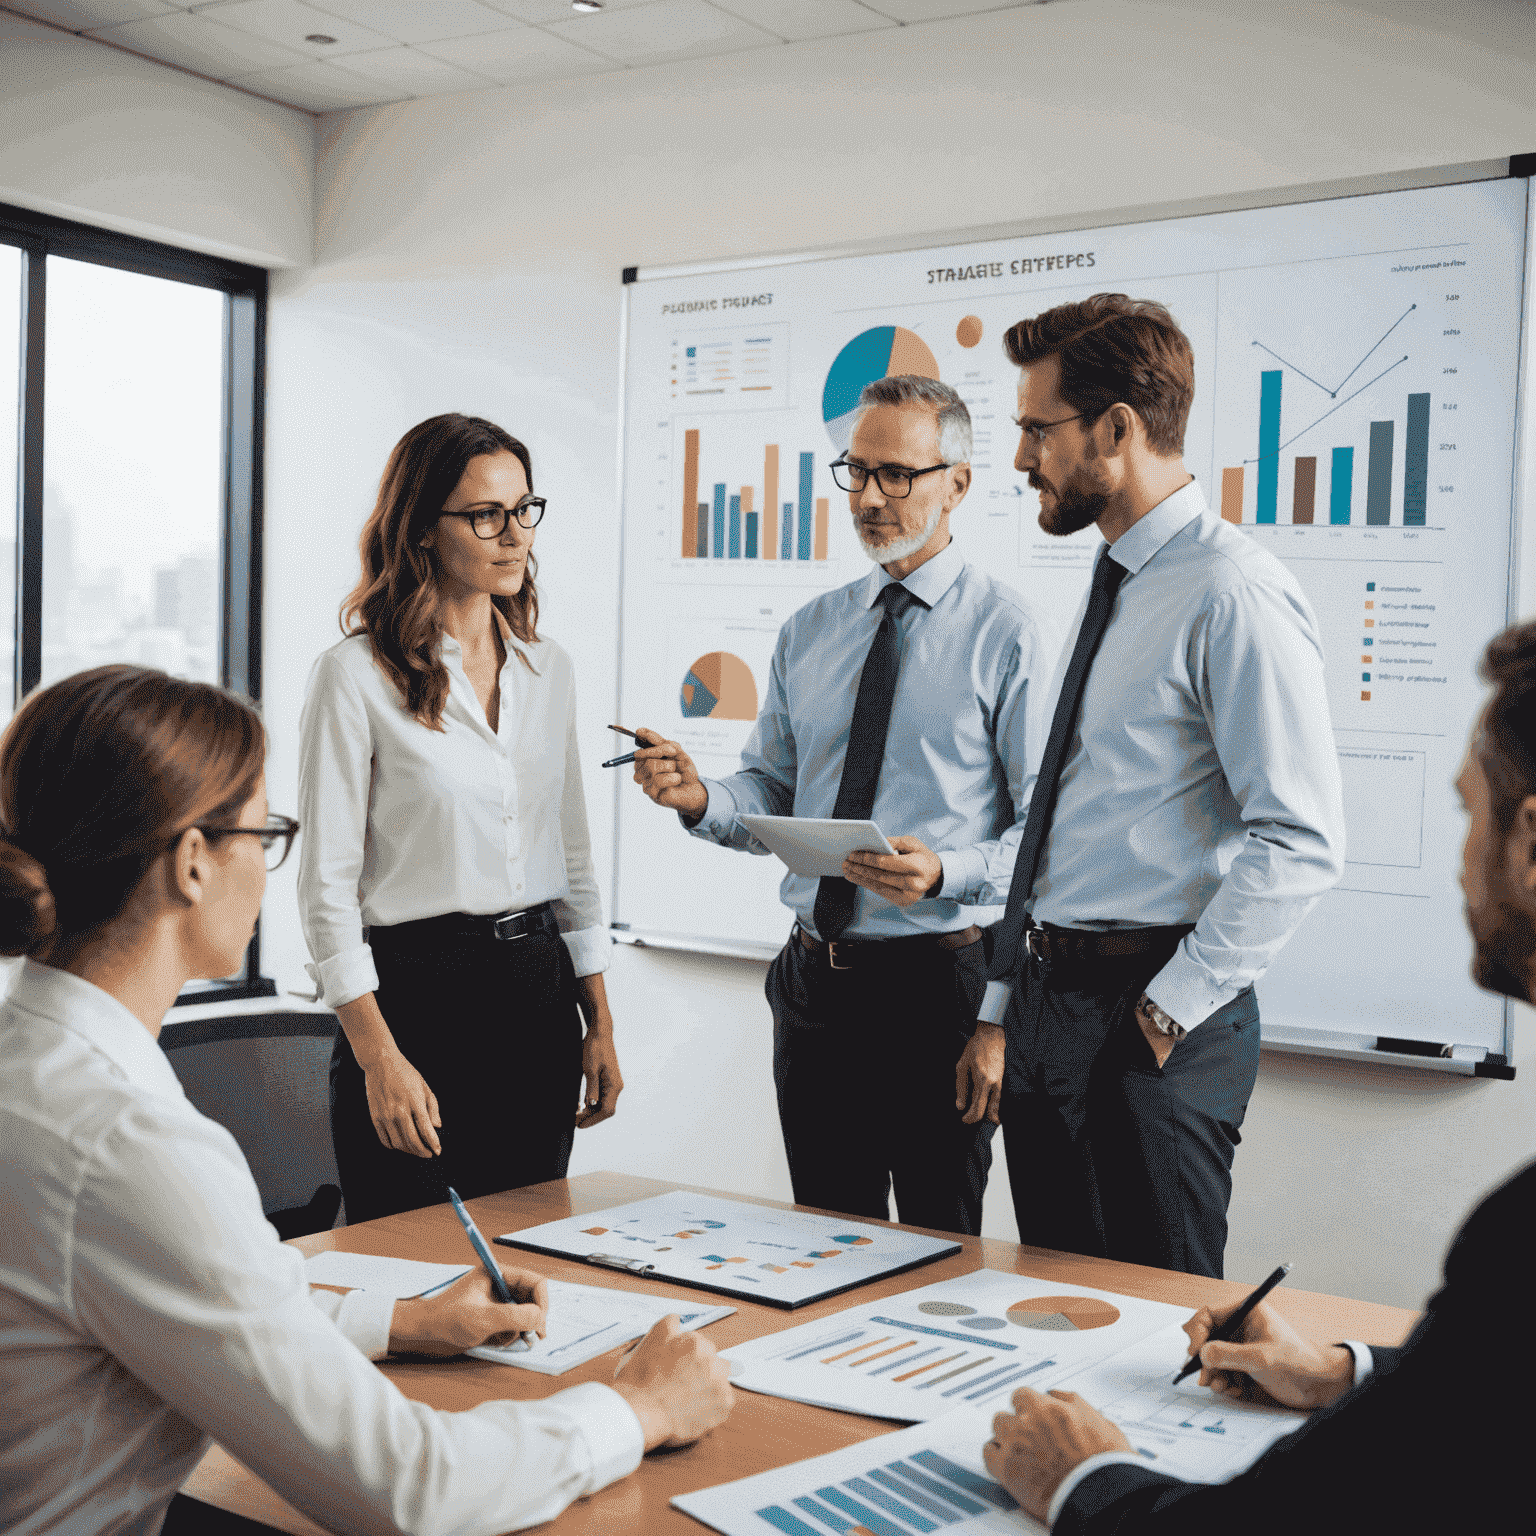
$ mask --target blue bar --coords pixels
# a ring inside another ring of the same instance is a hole
[[[787,560],[791,559],[791,550],[794,521],[794,504],[786,501],[783,505],[783,514],[781,528],[781,542],[780,559]]]
[[[778,1506],[768,1506],[755,1512],[759,1517],[787,1536],[822,1536],[816,1530]]]
[[[925,1450],[913,1454],[912,1460],[1001,1509],[1010,1510],[1017,1508],[1017,1501],[1002,1487],[989,1478],[972,1472],[952,1462],[934,1451]]]
[[[728,557],[734,559],[741,557],[741,499],[739,495],[729,497],[729,509]]]
[[[759,515],[756,511],[746,514],[746,541],[745,558],[754,559],[758,556],[759,537],[758,533]]]
[[[936,1352],[944,1346],[932,1346],[912,1356],[903,1355],[866,1373],[870,1376],[881,1374]]]
[[[1395,423],[1391,420],[1371,422],[1370,429],[1367,480],[1366,524],[1373,526],[1385,526],[1390,524],[1390,499]]]
[[[1408,395],[1405,455],[1405,480],[1403,525],[1421,527],[1426,525],[1430,399],[1428,392]]]
[[[817,1496],[825,1502],[845,1511],[874,1536],[910,1536],[910,1532],[886,1519],[873,1509],[850,1497],[837,1488],[829,1486],[817,1490]]]
[[[707,558],[709,551],[709,517],[710,509],[708,503],[697,503],[697,539],[696,558]]]
[[[869,1321],[881,1326],[893,1326],[906,1331],[955,1340],[980,1348],[988,1348],[1008,1352],[1014,1352],[1018,1346],[988,1338],[980,1338],[975,1333],[967,1334],[901,1321],[888,1317],[874,1316]]]
[[[855,1477],[845,1481],[843,1486],[870,1503],[877,1506],[925,1535],[938,1529],[937,1523],[928,1518],[909,1505],[903,1503],[864,1478]]]
[[[713,522],[712,555],[716,558],[724,557],[726,548],[725,527],[725,504],[726,486],[722,482],[714,485],[713,500]]]
[[[1332,463],[1330,493],[1330,525],[1348,525],[1351,520],[1353,461],[1354,447],[1335,447],[1332,452]]]
[[[864,1330],[856,1330],[831,1340],[823,1342],[783,1358],[786,1362],[800,1359],[806,1356],[819,1353],[822,1349],[833,1348],[840,1344],[850,1342],[862,1336]]]
[[[1055,1364],[1055,1360],[1048,1360],[1035,1365],[1020,1369],[1013,1374],[1005,1377],[1001,1380],[992,1380],[990,1385],[967,1395],[966,1401],[972,1401],[978,1398],[983,1398],[1010,1385],[1015,1381]]]
[[[853,1528],[854,1522],[834,1509],[830,1509],[816,1500],[809,1497],[796,1497],[792,1501],[797,1507],[837,1532],[847,1532]]]
[[[886,1470],[877,1468],[870,1471],[868,1476],[946,1523],[956,1523],[962,1518],[955,1510],[901,1483]]]
[[[1011,1370],[1017,1369],[1017,1362],[1006,1362],[983,1375],[946,1390],[941,1396],[945,1398],[963,1392],[968,1392],[982,1383]]]
[[[1256,522],[1260,524],[1275,524],[1277,518],[1282,371],[1276,370],[1262,372],[1257,477],[1257,501]]]
[[[925,1475],[904,1462],[887,1463],[887,1470],[916,1485],[948,1501],[970,1514],[984,1513],[985,1506],[970,1499],[956,1490]]]
[[[803,452],[799,457],[799,514],[797,559],[809,561],[812,554],[813,517],[812,486],[813,454]]]

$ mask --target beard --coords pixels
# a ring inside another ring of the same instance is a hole
[[[873,562],[883,565],[906,559],[923,548],[934,535],[943,511],[943,504],[936,504],[924,528],[917,532],[877,544],[866,537],[863,523],[856,518],[854,523],[856,535],[863,551]]]
[[[1097,521],[1108,506],[1108,496],[1085,484],[1081,471],[1077,471],[1055,494],[1054,504],[1048,509],[1042,501],[1038,522],[1043,531],[1052,536],[1065,537],[1077,533]],[[1031,472],[1028,483],[1038,491],[1044,484]]]
[[[1536,921],[1529,912],[1501,895],[1492,898],[1480,912],[1467,914],[1475,945],[1472,969],[1474,982],[1484,989],[1523,1001],[1531,1001],[1530,977],[1532,957],[1536,955]]]

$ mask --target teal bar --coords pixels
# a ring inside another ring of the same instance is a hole
[[[1335,447],[1332,452],[1332,464],[1330,494],[1330,525],[1348,525],[1351,521],[1352,484],[1354,447]]]
[[[725,526],[726,484],[716,483],[713,490],[713,517],[712,554],[715,559],[725,556],[726,545]]]
[[[1367,481],[1366,524],[1374,526],[1385,526],[1390,524],[1390,498],[1394,447],[1395,423],[1390,420],[1371,422],[1370,429]]]
[[[1256,522],[1260,524],[1275,524],[1277,519],[1282,377],[1280,370],[1262,372],[1257,475],[1257,499]]]
[[[813,513],[812,496],[812,480],[814,457],[812,453],[801,453],[799,459],[799,519],[797,559],[807,561],[812,558]]]
[[[745,558],[754,559],[758,557],[759,532],[759,515],[755,512],[747,513],[746,522],[746,543]]]
[[[782,506],[782,516],[780,538],[780,558],[788,561],[791,557],[792,532],[794,524],[794,505],[790,502],[784,502]]]
[[[1407,424],[1405,458],[1405,478],[1403,526],[1426,526],[1428,467],[1428,441],[1430,410],[1430,396],[1427,392],[1409,394],[1407,404]]]
[[[729,497],[728,558],[736,559],[741,557],[741,499],[739,495]]]

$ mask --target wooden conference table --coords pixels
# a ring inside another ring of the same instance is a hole
[[[635,1474],[572,1506],[551,1525],[563,1536],[606,1536],[622,1531],[698,1536],[703,1527],[668,1504],[671,1497],[828,1452],[902,1426],[741,1390],[729,1421],[694,1446],[647,1457]],[[1190,1307],[1238,1301],[1262,1276],[1221,1281],[981,1238],[962,1237],[960,1254],[791,1312],[725,1297],[739,1308],[735,1315],[709,1327],[705,1335],[721,1350],[852,1306],[984,1268],[1093,1287]],[[387,1361],[380,1367],[407,1396],[444,1410],[463,1410],[491,1398],[536,1399],[581,1382],[610,1380],[618,1349],[554,1379],[465,1358],[437,1362]],[[679,1186],[619,1173],[600,1172],[518,1189],[467,1202],[481,1230],[490,1236],[659,1194]],[[444,1204],[300,1239],[295,1243],[306,1255],[330,1249],[441,1262],[465,1262],[468,1245],[450,1207]],[[1329,1343],[1347,1337],[1385,1344],[1401,1342],[1417,1317],[1404,1309],[1285,1288],[1270,1299],[1304,1336]],[[182,1485],[187,1494],[299,1536],[322,1532],[216,1445]],[[657,1283],[542,1255],[498,1247],[497,1255],[562,1280],[636,1290],[657,1290]],[[784,1210],[793,1207],[767,1200],[754,1202]],[[728,1192],[684,1186],[731,1199]],[[688,1295],[684,1287],[666,1286],[670,1293]]]

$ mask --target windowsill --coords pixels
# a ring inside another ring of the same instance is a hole
[[[254,999],[274,998],[278,995],[275,981],[264,976],[243,980],[197,981],[188,984],[178,996],[172,1006],[178,1008]]]

